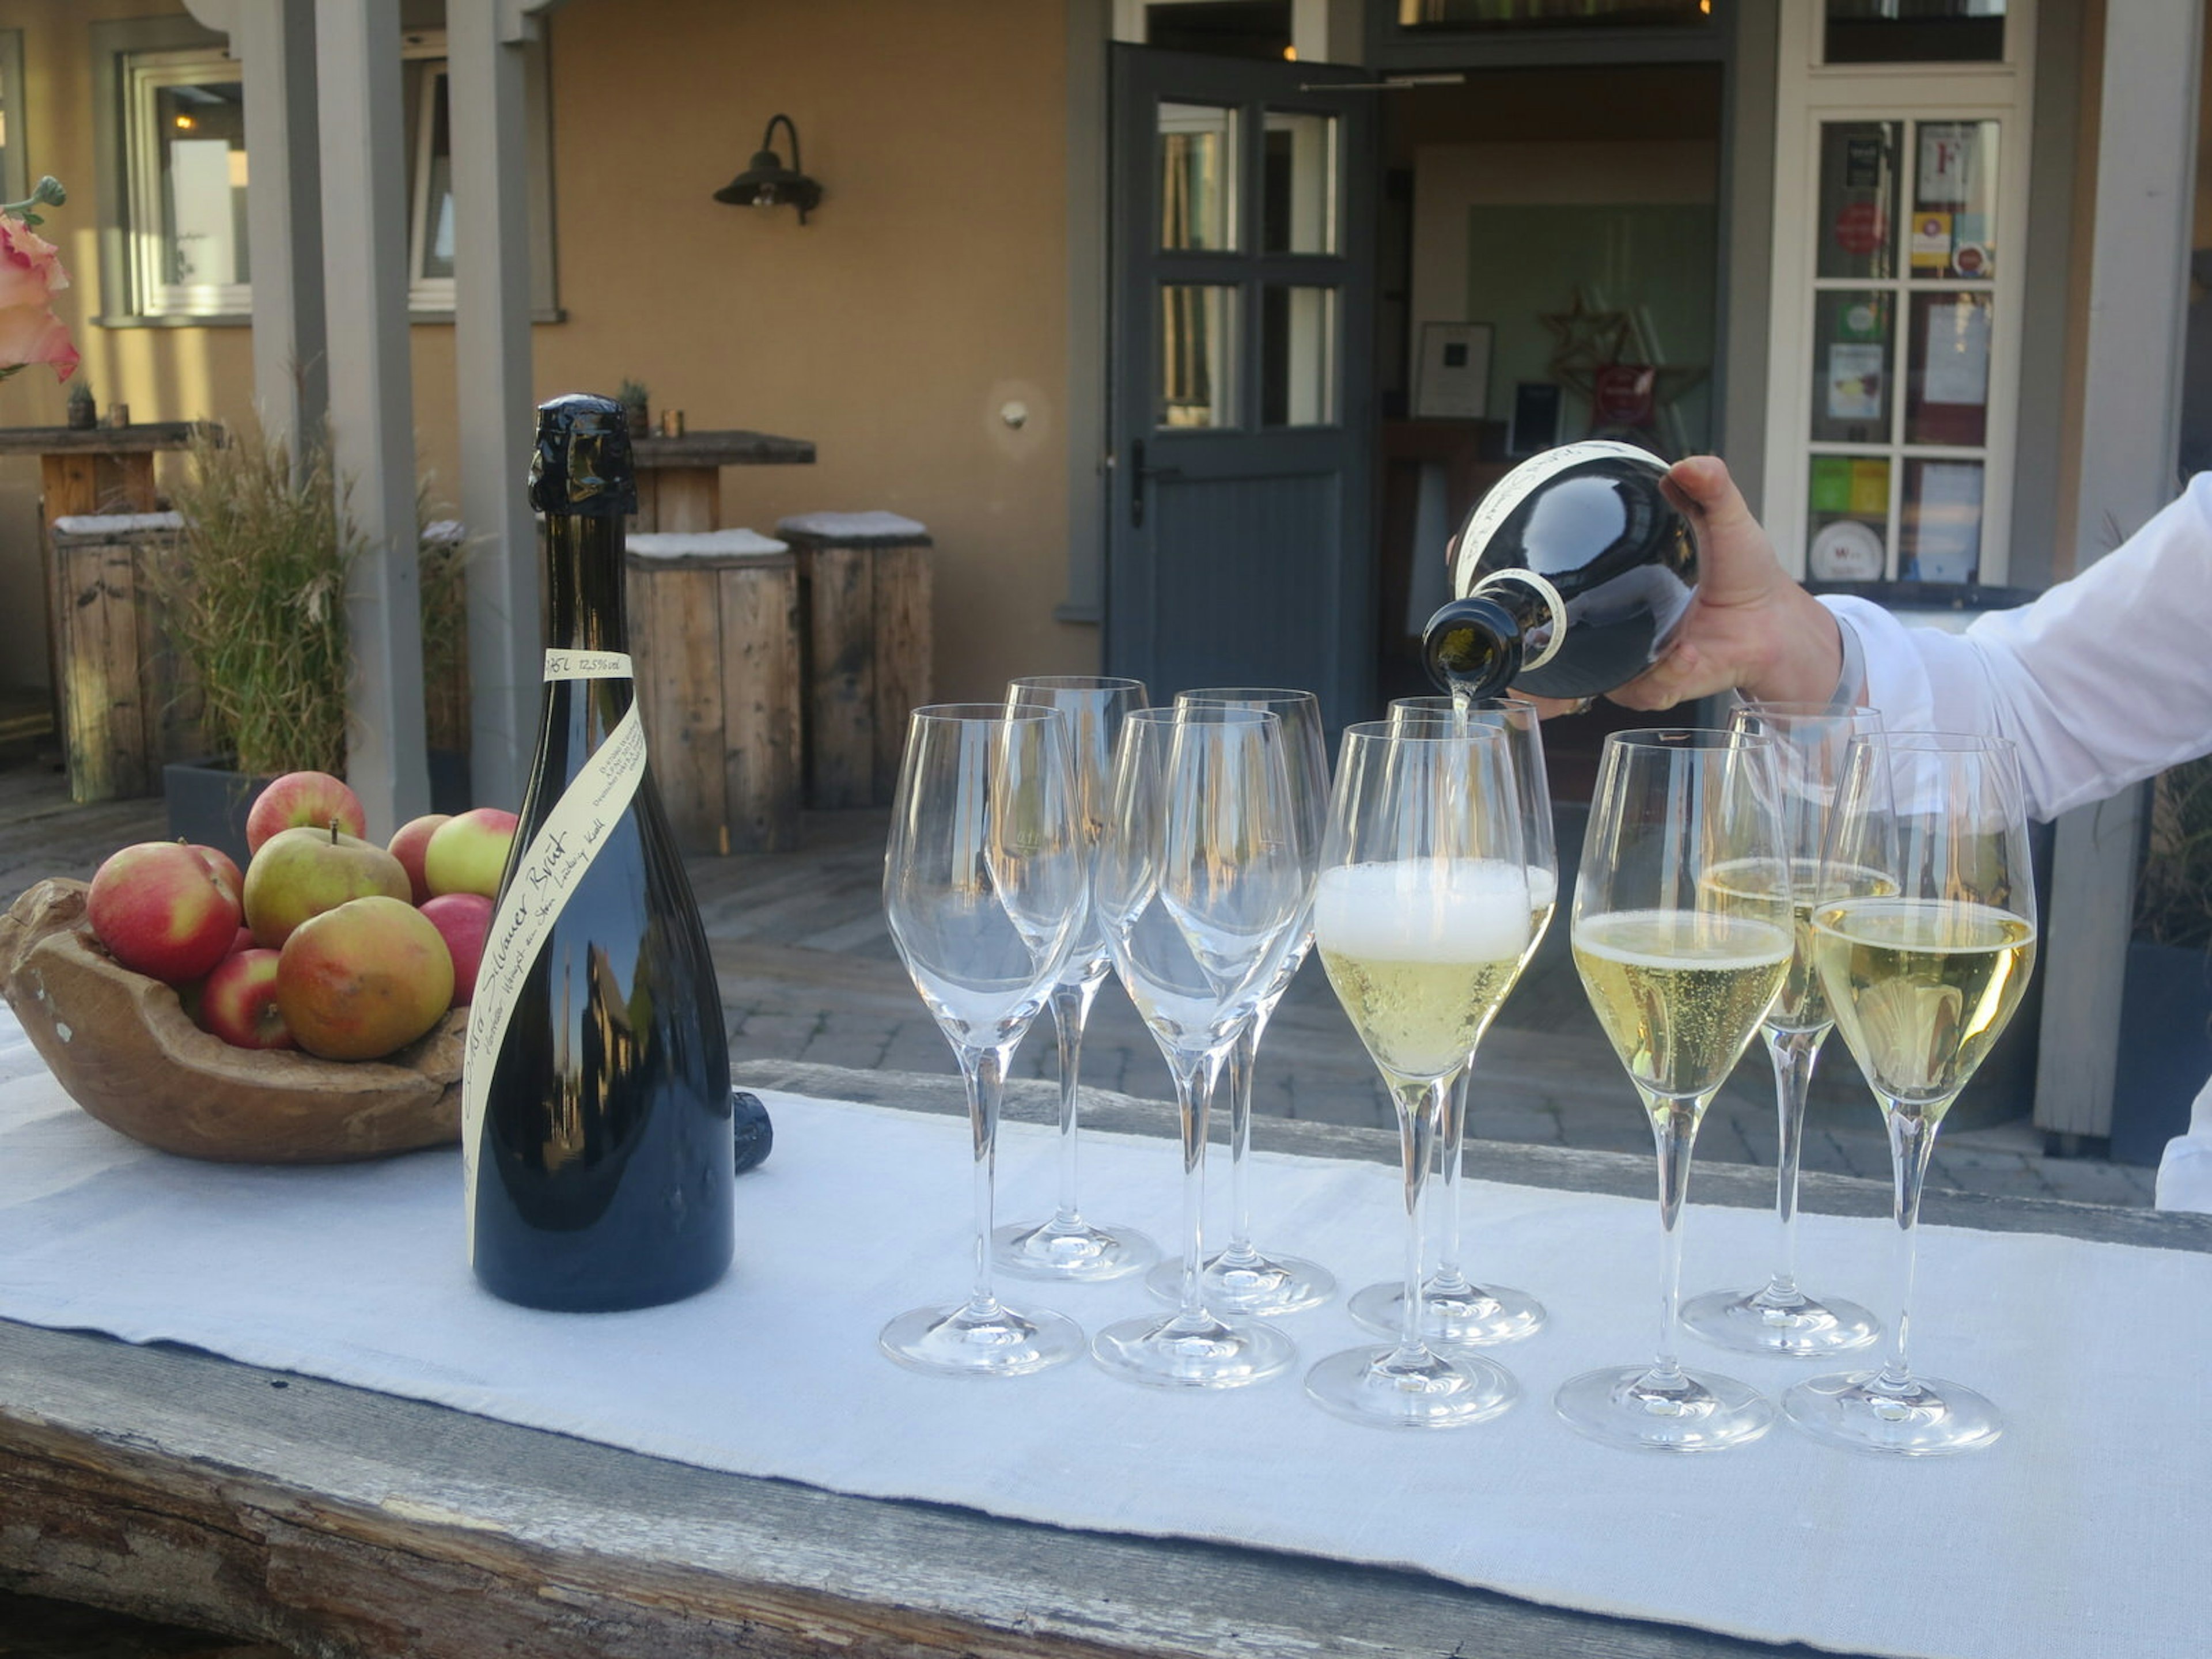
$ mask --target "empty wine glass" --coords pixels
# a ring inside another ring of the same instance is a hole
[[[1299,1256],[1257,1249],[1252,1241],[1249,1165],[1254,1075],[1257,1049],[1267,1022],[1311,948],[1310,892],[1328,811],[1329,785],[1327,752],[1318,698],[1310,692],[1274,687],[1205,687],[1177,694],[1178,708],[1203,704],[1263,710],[1278,715],[1308,898],[1279,966],[1256,1002],[1224,1066],[1230,1090],[1231,1236],[1227,1247],[1206,1264],[1204,1290],[1206,1304],[1224,1312],[1273,1316],[1317,1305],[1334,1293],[1335,1280],[1327,1268]],[[1146,1280],[1152,1291],[1171,1301],[1181,1296],[1179,1264],[1163,1261]]]
[[[1814,1378],[1788,1390],[1784,1405],[1791,1423],[1820,1440],[1862,1449],[1917,1456],[1973,1450],[1995,1442],[2003,1427],[1997,1408],[1981,1394],[1956,1382],[1915,1376],[1906,1358],[1918,1204],[1939,1124],[2014,1012],[2032,972],[2038,931],[2019,758],[2008,739],[1925,732],[1857,738],[1848,753],[1823,866],[1823,896],[1812,913],[1813,961],[1839,1030],[1871,1086],[1887,1126],[1895,1170],[1896,1306],[1888,1354],[1880,1369]],[[1883,893],[1830,899],[1825,892],[1831,876],[1867,868],[1893,878]]]
[[[1201,704],[1178,710],[1137,710],[1125,721],[1117,760],[1115,796],[1097,864],[1097,900],[1117,975],[1169,1061],[1182,1125],[1184,1236],[1176,1311],[1166,1316],[1132,1318],[1107,1327],[1094,1338],[1091,1352],[1104,1368],[1127,1380],[1161,1386],[1227,1388],[1256,1382],[1286,1369],[1296,1352],[1286,1337],[1261,1323],[1224,1320],[1206,1304],[1201,1268],[1207,1097],[1239,1030],[1278,968],[1278,958],[1304,906],[1306,889],[1282,752],[1280,720],[1267,712]]]
[[[1060,1094],[1058,1199],[1054,1213],[1043,1221],[1000,1228],[993,1241],[998,1266],[1020,1276],[1087,1281],[1109,1279],[1141,1270],[1158,1260],[1158,1249],[1145,1234],[1121,1224],[1102,1225],[1085,1219],[1079,1208],[1079,1079],[1084,1031],[1097,991],[1113,969],[1095,913],[1086,908],[1085,920],[1049,1000],[1057,1040]],[[1008,706],[1056,708],[1067,721],[1078,817],[1090,863],[1094,864],[1110,795],[1115,748],[1125,714],[1146,704],[1146,689],[1139,680],[1112,677],[1058,676],[1017,678],[1008,684]]]
[[[1779,862],[1784,848],[1769,744],[1732,732],[1657,728],[1612,734],[1604,744],[1572,908],[1571,949],[1591,1005],[1649,1114],[1657,1152],[1662,1242],[1658,1355],[1650,1365],[1597,1370],[1568,1379],[1554,1397],[1558,1412],[1580,1431],[1612,1445],[1684,1452],[1718,1449],[1756,1438],[1772,1425],[1774,1406],[1750,1386],[1718,1374],[1686,1371],[1675,1356],[1682,1211],[1698,1125],[1780,989],[1793,953],[1790,893],[1722,895],[1709,879],[1714,870],[1755,859]]]
[[[1753,860],[1709,872],[1716,892],[1747,891],[1769,896],[1785,881],[1794,905],[1794,952],[1790,971],[1761,1027],[1775,1076],[1778,1114],[1777,1264],[1767,1283],[1754,1291],[1706,1292],[1683,1304],[1681,1322],[1709,1342],[1738,1351],[1813,1357],[1863,1346],[1875,1339],[1880,1323],[1866,1309],[1847,1300],[1809,1297],[1796,1283],[1796,1216],[1806,1100],[1819,1052],[1834,1022],[1813,968],[1809,919],[1816,902],[1893,891],[1884,872],[1832,866],[1823,885],[1821,853],[1845,753],[1852,738],[1881,732],[1880,718],[1872,709],[1777,702],[1748,702],[1730,713],[1733,728],[1771,741],[1778,774],[1787,867]]]
[[[1013,1053],[1060,975],[1086,906],[1086,862],[1066,750],[1066,724],[1050,709],[952,703],[916,708],[910,718],[885,859],[884,901],[890,934],[924,1001],[952,1047],[966,1085],[973,1146],[974,1285],[964,1303],[915,1310],[890,1321],[878,1339],[887,1357],[918,1370],[952,1376],[1018,1375],[1060,1363],[1081,1352],[1084,1336],[1073,1322],[1052,1312],[1020,1313],[993,1293],[990,1248],[996,1135],[1004,1079]]]
[[[1443,1428],[1483,1421],[1510,1407],[1519,1390],[1508,1372],[1473,1352],[1432,1348],[1423,1336],[1422,1301],[1425,1203],[1437,1127],[1449,1088],[1520,969],[1531,930],[1528,880],[1510,752],[1501,731],[1476,722],[1448,732],[1424,721],[1397,728],[1381,722],[1346,729],[1314,903],[1315,940],[1331,985],[1394,1097],[1400,1121],[1407,1228],[1400,1327],[1395,1344],[1342,1351],[1317,1363],[1305,1378],[1308,1395],[1331,1413],[1376,1427]]]
[[[1443,1204],[1437,1267],[1423,1286],[1423,1334],[1432,1344],[1481,1345],[1520,1340],[1540,1329],[1547,1316],[1541,1304],[1524,1291],[1470,1281],[1462,1265],[1462,1182],[1470,1083],[1477,1055],[1471,1051],[1447,1091],[1437,1136]],[[1530,936],[1520,963],[1523,971],[1542,941],[1555,909],[1557,884],[1556,848],[1538,713],[1534,702],[1510,696],[1457,700],[1447,696],[1395,699],[1389,706],[1389,721],[1396,730],[1453,730],[1480,722],[1503,732],[1510,751],[1529,893]],[[1403,1286],[1393,1279],[1368,1286],[1352,1297],[1347,1309],[1361,1326],[1387,1336],[1400,1328]],[[1491,1022],[1486,1018],[1474,1035],[1477,1046]]]

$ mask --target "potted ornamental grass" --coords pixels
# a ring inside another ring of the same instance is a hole
[[[2169,1139],[2188,1129],[2192,1101],[2212,1073],[2212,756],[2173,767],[2154,781],[2123,996],[2119,1060],[2116,1077],[2112,1150],[2115,1160],[2154,1165]]]

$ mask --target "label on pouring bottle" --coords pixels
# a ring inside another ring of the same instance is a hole
[[[635,700],[564,790],[527,846],[496,906],[489,929],[465,1036],[462,1091],[465,1208],[472,1261],[478,1146],[499,1051],[530,972],[555,923],[603,846],[605,836],[626,812],[645,775],[647,746]],[[631,678],[630,659],[622,653],[547,651],[544,678],[550,680]]]

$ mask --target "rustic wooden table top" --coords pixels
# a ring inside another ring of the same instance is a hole
[[[83,428],[66,427],[0,427],[0,455],[82,453],[102,454],[140,453],[185,448],[203,426],[197,422],[139,422],[120,428],[102,426]]]
[[[736,465],[809,465],[816,460],[816,448],[812,441],[741,429],[694,430],[678,436],[635,435],[632,439],[633,459],[640,468],[698,468]]]
[[[744,1650],[778,1655],[1171,1655],[1451,1654],[1548,1658],[1774,1654],[1774,1648],[1692,1630],[1562,1611],[1410,1574],[1224,1547],[1056,1530],[945,1506],[849,1498],[788,1482],[737,1477],[177,1348],[0,1323],[0,1587],[198,1626],[324,1654],[467,1659],[494,1653],[666,1657]],[[2212,1218],[2056,1202],[1931,1194],[1925,1216],[1941,1223],[2212,1252]],[[956,1079],[758,1061],[738,1068],[745,1084],[954,1114],[963,1109]],[[1654,1182],[1648,1158],[1485,1142],[1486,1172],[1529,1185],[1642,1196]],[[1263,1119],[1255,1138],[1273,1149],[1395,1163],[1396,1138],[1373,1131]],[[1762,1206],[1772,1201],[1770,1171],[1718,1164],[1698,1171],[1698,1201]],[[1887,1213],[1882,1184],[1807,1175],[1808,1206],[1853,1215]],[[1085,1120],[1101,1129],[1168,1134],[1172,1115],[1157,1104],[1100,1093]],[[1048,1085],[1010,1086],[1009,1115],[1049,1122],[1057,1092]]]

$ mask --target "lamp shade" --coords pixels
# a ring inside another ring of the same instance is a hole
[[[773,117],[763,137],[763,147],[754,154],[746,169],[714,195],[714,199],[725,204],[764,207],[788,204],[797,207],[802,224],[809,210],[819,204],[823,192],[821,185],[799,170],[799,156],[797,130],[785,115]],[[790,134],[793,164],[786,167],[780,154],[772,146],[774,130],[781,123]]]

